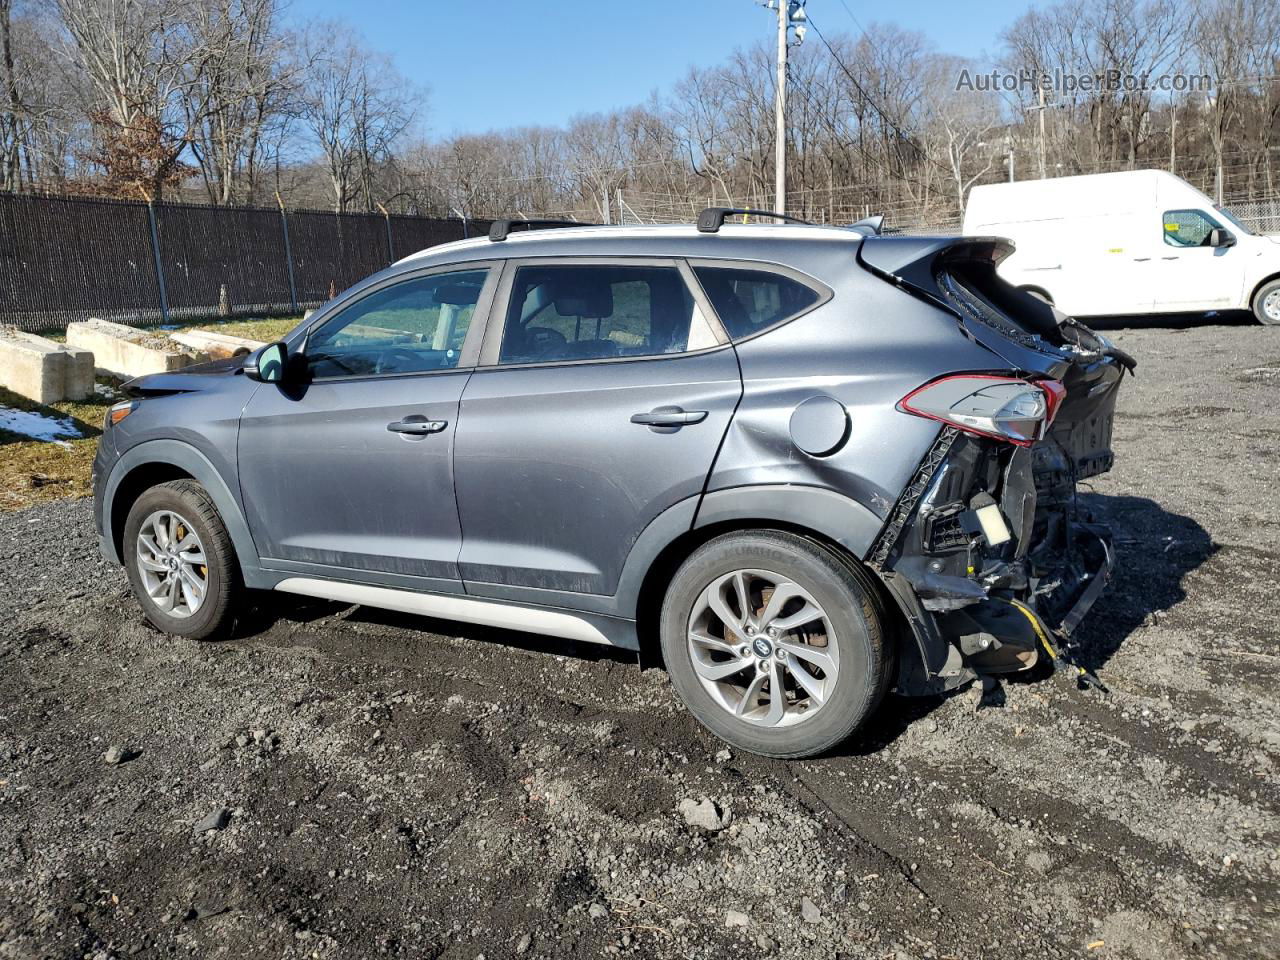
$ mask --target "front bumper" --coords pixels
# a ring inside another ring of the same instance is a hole
[[[95,527],[99,540],[99,550],[102,556],[111,563],[118,565],[119,561],[114,545],[105,535],[104,494],[108,476],[116,458],[114,438],[111,429],[103,429],[91,468],[91,484]]]

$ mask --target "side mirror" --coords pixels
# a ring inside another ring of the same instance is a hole
[[[1237,241],[1235,236],[1229,231],[1222,228],[1215,228],[1210,231],[1208,240],[1211,247],[1218,248],[1230,247],[1235,245]]]
[[[279,383],[284,381],[289,357],[286,345],[282,342],[275,342],[263,347],[255,354],[250,356],[245,365],[244,372],[247,377],[256,381],[267,383]]]

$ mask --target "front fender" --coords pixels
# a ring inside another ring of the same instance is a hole
[[[113,527],[114,501],[125,479],[136,470],[160,464],[176,467],[201,484],[213,501],[227,529],[235,549],[245,585],[254,588],[270,588],[279,577],[262,571],[259,566],[256,549],[238,502],[227,483],[206,456],[191,444],[171,439],[158,439],[137,444],[121,455],[112,468],[102,488],[102,552],[105,558],[119,565],[122,561],[117,547],[118,533]]]

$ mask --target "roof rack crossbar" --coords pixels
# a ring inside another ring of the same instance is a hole
[[[587,226],[591,225],[576,220],[562,219],[535,219],[500,219],[493,222],[489,231],[489,240],[495,242],[505,241],[510,233],[513,226],[523,225],[528,229],[537,226]]]
[[[808,221],[777,212],[746,208],[710,207],[705,209],[697,217],[697,228],[699,232],[708,233],[715,233],[719,231],[727,216],[747,215],[767,217],[805,225],[814,225]]]

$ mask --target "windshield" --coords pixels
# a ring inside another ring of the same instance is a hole
[[[1214,209],[1218,212],[1240,231],[1247,235],[1252,235],[1252,232],[1238,219],[1228,210],[1224,206],[1215,205]]]

